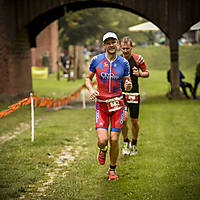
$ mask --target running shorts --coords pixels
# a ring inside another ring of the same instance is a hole
[[[123,127],[124,119],[124,106],[118,110],[110,112],[108,110],[107,103],[105,102],[96,102],[96,129],[101,128],[108,130],[110,120],[111,122],[111,127],[110,131],[113,132],[120,132],[122,127]]]
[[[129,109],[130,113],[130,117],[133,118],[138,118],[139,116],[139,111],[140,99],[140,95],[138,98],[138,103],[127,103],[124,93],[123,95],[125,106],[125,110],[128,111]]]

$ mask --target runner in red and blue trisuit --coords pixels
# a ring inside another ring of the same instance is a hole
[[[108,58],[106,58],[106,53],[104,53],[94,57],[91,62],[89,70],[94,73],[96,73],[97,83],[97,90],[99,93],[98,99],[106,100],[111,98],[118,97],[122,95],[121,85],[121,81],[123,77],[127,77],[130,75],[129,68],[129,64],[127,60],[119,55],[117,55],[117,56],[113,62],[110,62]]]
[[[116,164],[119,152],[119,136],[124,120],[124,104],[121,87],[121,81],[124,80],[126,90],[130,90],[132,87],[130,76],[130,69],[128,61],[116,53],[117,52],[118,40],[116,34],[109,32],[103,36],[103,44],[107,52],[94,57],[91,62],[86,79],[86,85],[89,90],[91,99],[96,99],[96,129],[98,137],[98,145],[100,149],[98,156],[98,160],[101,165],[105,163],[108,141],[108,133],[109,121],[111,122],[110,137],[110,161],[109,180],[118,178],[115,172]],[[93,89],[92,84],[92,79],[96,73],[97,85],[97,91]]]
[[[93,58],[89,69],[91,72],[96,73],[97,85],[98,90],[99,94],[96,105],[96,113],[97,111],[96,120],[96,129],[101,128],[108,129],[109,123],[109,116],[111,119],[111,127],[110,131],[119,132],[120,132],[122,127],[123,127],[124,111],[124,110],[122,106],[121,109],[115,108],[113,108],[113,109],[113,113],[108,111],[108,107],[105,101],[116,97],[121,98],[120,104],[123,106],[122,95],[121,85],[121,81],[123,77],[127,77],[130,75],[129,72],[129,66],[128,61],[119,55],[118,54],[116,58],[111,64],[110,62],[106,57],[106,56],[105,52]],[[115,112],[114,111],[119,110],[121,111]]]

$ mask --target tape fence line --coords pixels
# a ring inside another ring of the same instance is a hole
[[[81,93],[82,89],[86,88],[86,86],[84,83],[81,87],[68,97],[60,98],[62,99],[54,98],[49,98],[34,96],[32,98],[34,103],[34,107],[38,107],[36,106],[50,108],[51,106],[54,108],[60,107],[63,106],[63,107],[69,103],[72,99],[76,99],[80,93]],[[30,104],[31,104],[31,97],[27,97],[29,98],[25,98],[10,106],[6,110],[0,111],[0,119],[8,115],[18,109],[22,106],[26,106]],[[92,83],[92,85],[96,85],[96,81]]]

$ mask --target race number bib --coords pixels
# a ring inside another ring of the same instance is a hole
[[[139,93],[126,93],[125,96],[127,103],[136,103],[137,105],[139,98]]]
[[[115,100],[107,102],[108,111],[110,112],[115,111],[121,109],[124,105],[123,99],[119,99],[121,100]]]

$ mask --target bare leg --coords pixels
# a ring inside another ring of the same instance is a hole
[[[124,125],[122,129],[122,135],[124,140],[128,138],[128,131],[127,120],[126,122],[125,120]]]
[[[110,137],[110,164],[113,166],[115,166],[118,158],[119,152],[119,137],[120,133],[118,132],[111,132]]]
[[[104,149],[105,147],[106,145],[107,147],[108,141],[108,131],[106,129],[98,128],[97,130],[97,134],[98,140],[97,144],[100,149]]]
[[[122,135],[124,140],[128,138],[128,123],[127,125],[128,117],[128,111],[124,111],[124,125],[122,129]]]
[[[139,120],[136,118],[131,118],[132,130],[132,139],[137,140],[139,131]]]

